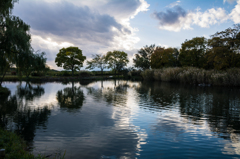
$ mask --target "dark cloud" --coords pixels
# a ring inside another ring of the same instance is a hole
[[[62,37],[67,38],[66,41],[72,41],[69,39],[86,39],[90,41],[95,41],[99,42],[106,41],[104,42],[111,41],[116,33],[111,30],[113,26],[123,34],[129,34],[130,32],[129,30],[117,22],[112,16],[108,15],[103,15],[97,12],[92,11],[89,7],[85,6],[80,7],[76,6],[71,3],[62,1],[58,2],[48,3],[44,1],[21,1],[21,5],[16,5],[14,10],[14,14],[20,16],[24,21],[30,25],[32,29],[41,33],[42,34],[51,34]]]
[[[158,19],[161,26],[162,25],[171,25],[179,22],[179,18],[181,17],[185,17],[187,14],[185,10],[179,6],[175,6],[175,7],[169,9],[165,12],[156,12],[154,13],[154,17]]]
[[[42,0],[36,0],[32,1],[26,0],[21,0],[19,4],[15,4],[13,14],[20,17],[25,22],[31,26],[32,41],[32,45],[35,50],[40,50],[45,52],[49,63],[53,68],[57,69],[57,67],[54,63],[54,60],[60,48],[74,45],[80,48],[83,52],[84,56],[90,58],[92,54],[99,53],[105,53],[110,50],[119,49],[123,49],[127,46],[136,43],[133,40],[137,41],[133,34],[132,32],[133,28],[129,24],[122,21],[130,18],[139,12],[138,8],[142,5],[148,5],[139,0],[107,0],[91,1],[59,0],[54,2]]]

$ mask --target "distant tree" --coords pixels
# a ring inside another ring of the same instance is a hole
[[[133,59],[134,67],[144,70],[146,69],[150,69],[151,63],[151,56],[153,53],[155,49],[155,44],[148,46],[147,45],[140,49],[136,55],[135,53],[135,58]]]
[[[4,1],[0,3],[0,70],[2,75],[0,79],[0,87],[6,73],[13,64],[16,64],[16,56],[21,53],[26,52],[30,49],[30,40],[31,38],[29,32],[30,26],[26,24],[18,17],[11,15],[11,10],[12,12],[14,2],[16,2],[16,0],[4,0]]]
[[[129,61],[127,55],[128,57],[128,54],[122,51],[118,51],[114,50],[116,51],[111,51],[107,52],[106,56],[106,60],[108,65],[108,68],[112,68],[114,70],[115,74],[115,76],[117,71],[119,72],[126,66]]]
[[[103,70],[108,67],[107,66],[106,56],[104,55],[98,54],[94,54],[96,55],[93,55],[93,59],[91,61],[87,61],[87,63],[88,67],[85,69],[90,69],[99,68],[101,69],[101,73],[103,76]]]
[[[161,47],[157,47],[153,54],[152,53],[151,60],[151,68],[155,68],[156,69],[166,67],[172,67],[176,66],[177,61],[176,57],[175,57],[177,53],[177,49],[173,48],[168,48],[166,49]]]
[[[236,53],[240,53],[240,24],[235,24],[235,26],[234,24],[232,29],[231,27],[226,29],[226,30],[219,32],[218,32],[211,36],[212,38],[217,37],[219,37],[223,43],[224,45],[224,46],[228,47],[229,51],[235,52]]]
[[[207,66],[208,68],[212,68],[220,70],[235,67],[240,67],[240,24],[236,24],[233,28],[229,28],[223,31],[215,33],[215,34],[211,36],[212,38],[208,40],[208,46],[209,48],[206,55],[207,62]]]
[[[205,61],[206,63],[205,56],[207,43],[207,39],[203,37],[196,37],[190,40],[186,40],[183,44],[182,42],[182,47],[180,51],[179,57],[179,61],[182,66],[189,66],[203,68],[204,66]]]
[[[83,67],[83,63],[86,58],[87,57],[82,55],[82,50],[81,50],[77,47],[69,47],[67,48],[62,48],[57,55],[55,62],[58,67],[62,67],[67,70],[71,70],[72,72],[72,76],[74,75],[74,71],[76,70],[80,70],[81,67]]]
[[[43,57],[45,56],[45,52],[38,52],[34,54],[33,57],[34,62],[33,67],[34,71],[36,71],[38,75],[44,74],[46,70],[49,70],[49,68],[46,64],[46,62],[47,58]]]

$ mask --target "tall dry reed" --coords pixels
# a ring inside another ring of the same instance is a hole
[[[168,68],[149,70],[145,70],[142,74],[143,78],[146,80],[153,80],[169,82],[175,82],[193,84],[207,84],[223,86],[240,86],[240,69],[238,68],[233,68],[223,71],[211,70],[207,70],[191,67],[186,67],[182,68],[176,67],[174,68]]]

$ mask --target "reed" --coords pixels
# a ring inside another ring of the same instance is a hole
[[[142,72],[141,75],[144,79],[145,80],[154,80],[154,70],[146,70]]]
[[[220,86],[240,86],[240,68],[234,68],[228,69],[224,71],[212,70],[206,70],[198,68],[192,67],[185,67],[181,68],[179,67],[175,67],[173,68],[164,68],[160,69],[146,70],[142,73],[142,77],[146,80],[152,80],[170,82],[174,82],[190,84],[208,84]]]

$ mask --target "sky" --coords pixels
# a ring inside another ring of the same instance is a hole
[[[240,0],[147,0],[20,0],[15,5],[13,11],[13,15],[18,16],[31,27],[30,31],[31,35],[31,43],[34,50],[46,53],[47,63],[52,69],[63,70],[55,65],[55,58],[60,49],[64,47],[75,46],[82,50],[83,55],[90,61],[93,54],[104,54],[109,51],[118,50],[126,52],[130,61],[129,66],[133,65],[132,59],[139,49],[147,45],[155,44],[156,46],[169,47],[175,47],[180,48],[182,43],[187,39],[189,40],[195,37],[204,37],[208,38],[218,31],[222,31],[236,24],[240,23]],[[83,66],[86,67],[86,60]]]

